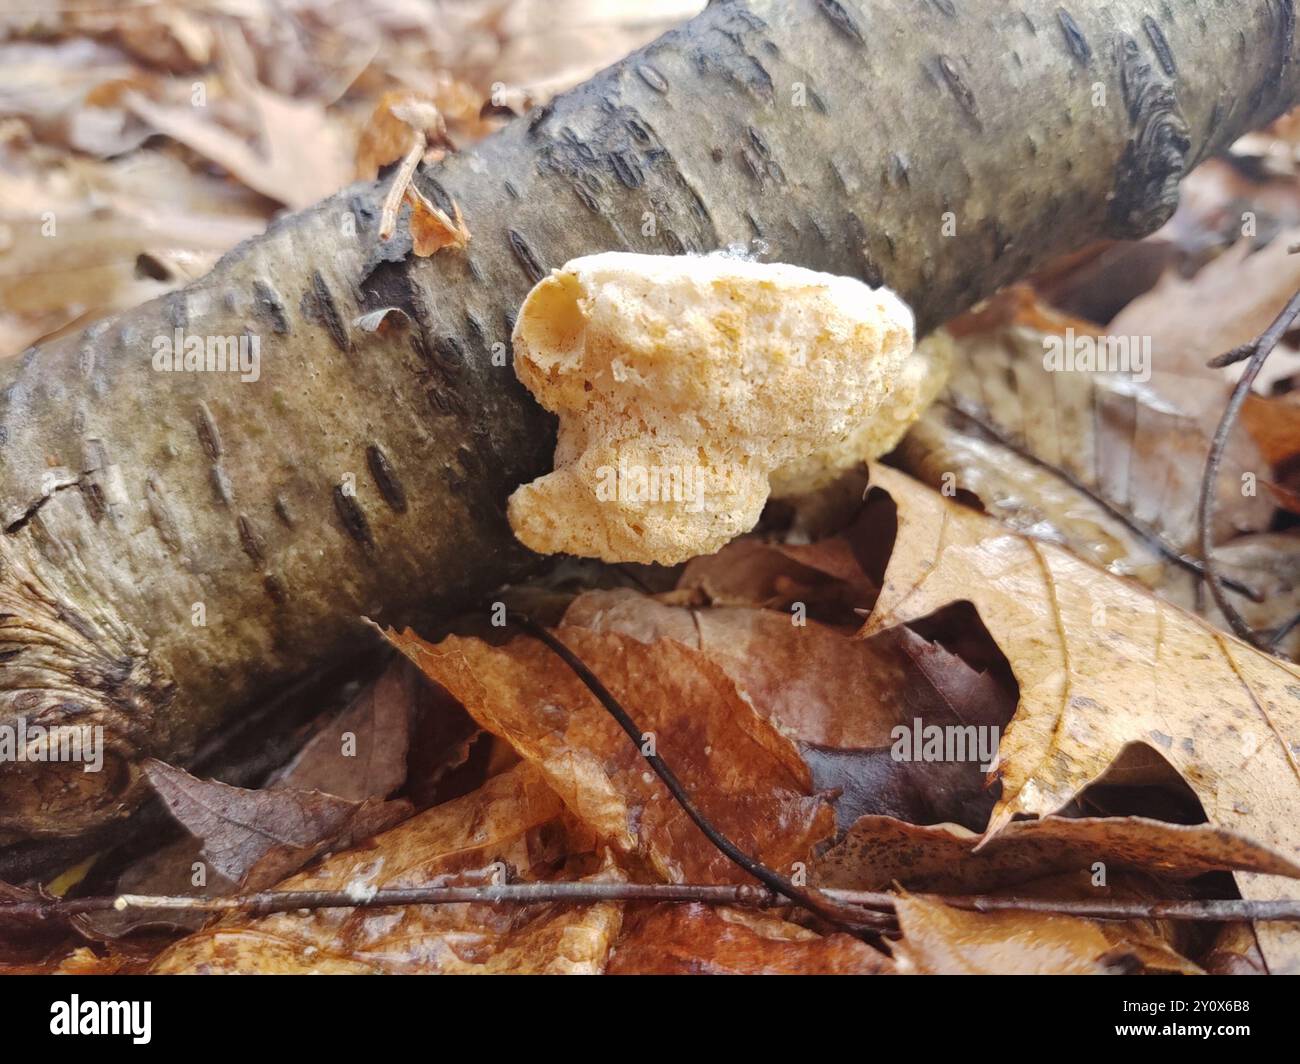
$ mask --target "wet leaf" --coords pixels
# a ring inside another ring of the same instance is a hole
[[[509,742],[525,760],[538,766],[574,814],[620,852],[645,861],[655,874],[670,882],[738,882],[748,877],[701,834],[646,764],[639,750],[573,672],[539,640],[519,636],[499,648],[476,638],[449,637],[434,646],[409,633],[388,632],[388,638],[431,679],[445,687],[485,729]],[[756,713],[724,672],[703,655],[669,639],[647,645],[622,635],[563,625],[555,632],[621,702],[643,730],[642,743],[652,742],[712,821],[746,852],[787,873],[795,863],[807,861],[812,846],[831,832],[833,819],[829,805],[812,796],[808,771],[791,742]]]
[[[588,592],[571,603],[562,623],[602,632],[617,632],[647,644],[667,638],[699,651],[723,669],[746,700],[784,733],[802,741],[837,746],[888,745],[891,728],[903,718],[903,662],[878,642],[857,640],[815,621],[796,626],[790,616],[770,610],[737,607],[696,610],[669,605],[629,589]]]
[[[984,775],[973,762],[901,760],[891,748],[847,749],[801,744],[800,750],[811,770],[815,787],[821,792],[832,792],[838,829],[848,829],[858,818],[868,815],[890,816],[921,824],[952,821],[975,828],[984,827],[997,794],[984,785]]]
[[[613,902],[584,906],[459,904],[378,909],[317,910],[307,914],[278,914],[259,918],[231,917],[170,947],[154,962],[153,972],[342,973],[525,973],[602,971],[621,922],[621,906]],[[281,890],[352,890],[359,893],[384,887],[485,884],[509,870],[526,880],[550,877],[575,845],[563,826],[563,805],[534,767],[524,763],[487,781],[479,791],[423,812],[376,838],[368,847],[329,856],[317,867],[278,884]]]
[[[747,702],[798,744],[818,791],[835,791],[836,820],[843,829],[865,813],[884,813],[926,823],[951,819],[982,828],[993,800],[977,763],[903,763],[892,754],[897,728],[956,723],[1001,727],[1009,720],[1015,704],[1014,682],[985,668],[974,668],[956,654],[904,627],[858,641],[815,621],[797,624],[788,616],[768,610],[733,607],[696,609],[674,606],[627,589],[584,593],[571,604],[563,621],[600,631],[617,631],[647,643],[667,637],[699,651],[723,668]]]
[[[888,957],[850,935],[839,933],[823,936],[777,917],[752,911],[689,903],[649,906],[629,914],[610,960],[608,974],[712,974],[769,974],[792,975],[825,974],[886,974],[894,968]]]

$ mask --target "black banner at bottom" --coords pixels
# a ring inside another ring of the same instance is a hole
[[[544,1038],[551,1052],[564,1052],[556,1037],[580,1052],[618,1046],[620,1036],[646,1036],[648,1023],[685,1050],[693,1041],[719,1039],[769,1050],[771,1036],[862,1038],[864,1047],[886,1034],[922,1040],[928,1053],[947,1044],[969,1050],[976,1031],[1010,1046],[1019,1038],[1050,1036],[1072,1049],[1119,1043],[1205,1044],[1224,1051],[1261,1036],[1280,1038],[1293,1027],[1292,982],[1277,978],[1041,978],[862,977],[830,983],[824,978],[715,979],[705,984],[680,978],[528,979],[308,977],[221,978],[144,977],[14,977],[0,984],[9,1031],[21,1039],[80,1044],[113,1043],[128,1050],[187,1047],[245,1037],[260,1050],[278,1046],[389,1054],[410,1045],[428,1049],[432,1038],[485,1038],[484,1051],[503,1039]],[[612,1040],[597,1041],[606,1028]]]

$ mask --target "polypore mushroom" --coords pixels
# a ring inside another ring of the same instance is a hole
[[[937,390],[942,376],[930,359],[913,354],[913,315],[890,290],[785,264],[763,264],[721,256],[658,256],[610,253],[574,259],[536,284],[522,305],[513,334],[515,372],[542,405],[560,418],[554,471],[516,490],[509,502],[509,520],[520,541],[540,553],[564,552],[612,561],[675,563],[715,550],[754,526],[770,493],[786,497],[816,488],[844,469],[890,449]]]

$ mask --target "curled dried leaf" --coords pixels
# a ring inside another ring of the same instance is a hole
[[[942,893],[979,893],[1053,873],[1089,870],[1099,861],[1109,869],[1127,869],[1186,879],[1214,871],[1243,871],[1300,878],[1300,865],[1236,833],[1206,825],[1180,825],[1139,817],[1075,818],[1050,817],[1011,823],[979,849],[980,835],[953,824],[921,826],[888,817],[864,816],[818,860],[813,872],[819,886],[864,890],[888,889],[894,882],[915,890]]]
[[[451,204],[454,217],[449,217],[444,211],[433,204],[412,184],[406,191],[406,201],[411,207],[410,226],[413,252],[420,257],[428,257],[445,248],[463,250],[468,246],[471,235],[457,203]]]

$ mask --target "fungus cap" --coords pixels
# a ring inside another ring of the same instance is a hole
[[[509,500],[509,521],[523,543],[541,553],[564,552],[616,561],[673,563],[714,551],[755,525],[770,492],[789,496],[817,487],[851,465],[891,448],[939,386],[929,359],[913,357],[913,315],[895,293],[856,280],[783,264],[763,264],[722,256],[666,256],[608,253],[574,259],[536,284],[521,306],[512,338],[516,374],[541,404],[560,418],[554,471],[518,489]]]

